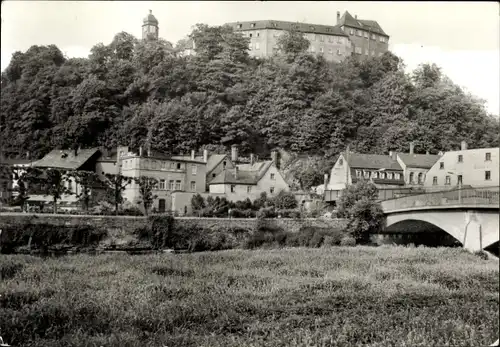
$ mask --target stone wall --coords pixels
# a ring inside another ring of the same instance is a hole
[[[14,213],[0,213],[0,229],[4,226],[9,225],[27,223],[37,223],[50,224],[56,226],[70,226],[90,224],[96,227],[105,229],[112,233],[120,233],[131,234],[135,229],[146,226],[147,221],[147,217],[115,216],[90,216],[68,215],[36,214]],[[217,226],[250,229],[254,229],[257,225],[258,219],[230,218],[207,218],[185,217],[177,217],[175,222],[177,226],[186,227],[195,226],[207,228],[211,228]],[[269,226],[280,227],[287,231],[298,232],[301,227],[311,226],[316,227],[342,229],[347,225],[347,221],[343,219],[313,218],[307,219],[266,219],[262,222]]]

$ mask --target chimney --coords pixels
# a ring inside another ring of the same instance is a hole
[[[444,155],[444,152],[443,151],[439,151],[438,155],[440,156],[440,157]]]
[[[410,154],[414,154],[414,142],[410,142]]]
[[[235,163],[238,161],[238,146],[236,145],[232,145],[231,148],[231,162],[232,160],[234,164]]]
[[[234,178],[237,179],[238,177],[238,168],[235,164],[234,171]]]
[[[279,171],[280,167],[279,152],[277,150],[273,150],[271,153],[271,156],[272,160],[276,166],[276,167]]]
[[[392,158],[390,159],[397,160],[397,152],[395,151],[390,151],[389,154],[389,156]]]
[[[26,154],[26,157],[29,161],[30,157],[30,153],[29,150]]]
[[[152,145],[148,144],[147,149],[147,156],[150,157],[151,157],[151,146]]]
[[[253,165],[255,161],[255,157],[253,153],[251,153],[250,156],[250,165]]]
[[[195,150],[191,150],[191,160],[195,160]]]
[[[324,176],[324,189],[326,190],[328,182],[328,174],[325,173]]]
[[[340,20],[340,11],[337,11],[337,20],[336,24],[339,24]]]
[[[465,141],[461,141],[461,150],[467,150],[467,142]]]
[[[141,145],[139,148],[139,156],[142,157],[143,153],[143,149]]]
[[[205,149],[203,152],[203,160],[206,164],[208,161],[208,150]]]

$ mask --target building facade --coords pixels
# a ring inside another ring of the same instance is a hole
[[[467,143],[462,141],[460,150],[445,152],[430,169],[427,174],[424,184],[425,188],[440,189],[448,189],[457,188],[460,186],[483,187],[499,187],[499,160],[500,152],[499,148],[489,148],[467,149]]]
[[[337,25],[344,33],[348,35],[350,41],[353,54],[364,57],[373,56],[380,56],[389,50],[388,49],[389,35],[387,35],[376,21],[372,20],[364,20],[358,19],[356,14],[354,17],[347,11],[342,16],[337,11]]]
[[[440,157],[439,155],[423,154],[414,154],[414,144],[410,142],[410,149],[409,153],[396,153],[397,159],[404,172],[404,181],[406,186],[411,187],[423,187],[427,173],[431,167],[435,164]]]
[[[262,21],[236,22],[225,24],[232,27],[235,32],[239,32],[250,40],[249,47],[249,54],[254,57],[270,57],[278,52],[278,47],[277,43],[280,36],[286,32],[292,30],[301,32],[310,42],[309,52],[313,54],[322,55],[326,60],[339,62],[351,54],[351,44],[349,40],[349,36],[337,26],[332,26],[269,20],[260,20]]]

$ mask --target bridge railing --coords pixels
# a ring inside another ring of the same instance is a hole
[[[475,188],[459,189],[408,196],[387,200],[381,202],[383,210],[387,212],[403,209],[431,206],[458,206],[462,205],[473,206],[499,206],[499,187],[484,187],[482,188]]]

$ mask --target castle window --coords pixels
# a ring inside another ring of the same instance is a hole
[[[177,163],[177,169],[180,170],[181,168],[181,163]]]
[[[175,190],[180,191],[181,189],[181,182],[180,180],[176,180],[175,183]]]
[[[237,28],[241,29],[242,28],[242,24],[238,24],[237,27]]]
[[[196,183],[195,181],[191,181],[190,184],[191,191],[196,191]]]
[[[197,173],[197,166],[198,165],[194,164],[192,166],[192,175],[196,175]]]
[[[320,47],[320,52],[323,53],[324,51],[323,47]]]
[[[485,154],[485,161],[491,161],[491,152],[490,154],[489,152]]]
[[[337,55],[342,55],[342,54],[340,50],[341,49],[337,49]]]
[[[390,172],[388,173],[387,174],[387,178],[389,179],[393,179],[393,174],[394,173]]]
[[[172,191],[174,190],[174,180],[170,180],[169,183],[169,187],[168,189]]]
[[[485,180],[491,180],[491,171],[485,171]]]
[[[250,25],[253,29],[255,27],[255,23],[251,23]]]
[[[318,36],[320,37],[320,41],[323,42],[324,42],[324,36],[322,35]]]
[[[458,162],[461,163],[463,162],[463,155],[458,155]]]
[[[354,35],[354,30],[352,29],[350,29],[350,35]]]
[[[166,186],[165,188],[165,180],[163,179],[161,179],[159,183],[159,189],[161,190],[165,190]]]
[[[400,173],[395,173],[395,179],[398,180],[400,179]]]

